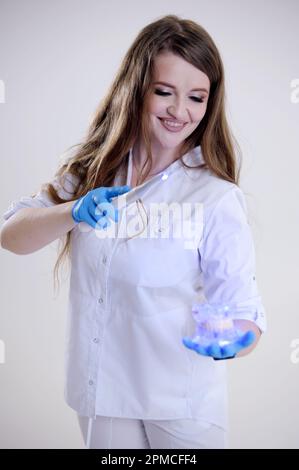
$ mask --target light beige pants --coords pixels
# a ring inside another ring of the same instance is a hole
[[[227,434],[225,430],[213,424],[201,420],[185,419],[161,420],[147,420],[111,417],[98,416],[94,419],[77,414],[81,431],[84,441],[85,447],[91,449],[179,449],[183,448],[190,449],[223,449],[227,448]]]

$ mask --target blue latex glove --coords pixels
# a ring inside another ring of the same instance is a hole
[[[75,222],[85,222],[95,228],[101,228],[105,229],[112,224],[109,219],[110,216],[115,222],[118,222],[118,211],[111,203],[111,199],[127,192],[131,190],[131,186],[124,186],[102,187],[93,189],[76,201],[72,207],[72,216]]]
[[[214,360],[229,359],[234,358],[237,353],[241,350],[249,346],[254,342],[255,338],[255,334],[250,330],[240,336],[240,338],[234,342],[228,345],[220,346],[217,342],[209,344],[208,346],[204,346],[194,342],[189,338],[186,337],[182,339],[183,344],[188,348],[195,351],[199,354],[206,356],[211,356]]]

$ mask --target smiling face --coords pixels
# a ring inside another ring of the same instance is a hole
[[[152,146],[158,150],[170,151],[180,145],[197,127],[203,118],[206,111],[210,87],[210,81],[207,75],[189,63],[179,56],[169,52],[163,52],[156,57],[154,64],[154,72],[148,99],[149,124]],[[174,128],[167,124],[167,119],[177,123],[181,123],[179,127]]]

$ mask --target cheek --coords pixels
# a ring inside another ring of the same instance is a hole
[[[153,98],[149,101],[148,108],[149,113],[157,116],[161,116],[166,109],[165,103],[161,102],[161,100],[154,98]]]
[[[199,105],[198,109],[194,112],[193,117],[193,121],[199,123],[203,118],[205,114],[207,109],[207,105],[206,104],[203,104]]]

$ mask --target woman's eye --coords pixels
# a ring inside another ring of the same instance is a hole
[[[156,89],[155,92],[157,95],[164,96],[169,96],[170,94],[171,93],[160,91],[162,90]],[[203,103],[202,102],[204,101],[203,98],[197,97],[189,97],[192,99],[197,102]]]

